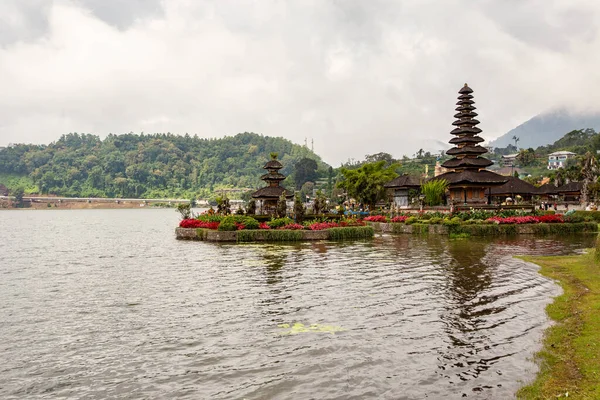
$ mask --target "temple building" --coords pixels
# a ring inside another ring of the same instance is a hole
[[[494,163],[481,156],[489,151],[478,144],[485,140],[477,135],[483,131],[477,127],[479,121],[475,118],[478,114],[476,113],[472,94],[473,90],[466,84],[459,91],[456,111],[459,112],[453,116],[457,118],[453,123],[455,129],[450,132],[454,137],[448,142],[455,146],[445,153],[454,157],[446,161],[440,166],[450,171],[431,178],[436,180],[445,179],[449,184],[448,188],[449,194],[447,198],[448,203],[474,205],[489,204],[489,188],[507,183],[507,178],[485,169]]]
[[[384,185],[391,200],[395,207],[404,208],[408,208],[410,205],[410,191],[413,190],[414,194],[418,194],[420,187],[419,179],[405,174],[400,176],[399,176]]]
[[[283,166],[277,159],[277,153],[271,153],[271,160],[266,163],[263,168],[269,172],[261,176],[261,180],[266,182],[267,186],[260,189],[253,193],[252,196],[256,201],[257,204],[256,209],[256,214],[267,214],[272,215],[276,214],[276,210],[279,197],[284,193],[287,201],[291,201],[293,197],[293,193],[284,187],[280,186],[280,182],[287,178],[286,176],[278,172]]]

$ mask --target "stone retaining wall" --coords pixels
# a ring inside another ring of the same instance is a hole
[[[221,231],[204,229],[188,228],[176,228],[176,238],[180,240],[194,240],[220,242],[238,242],[238,231]],[[302,234],[301,240],[311,241],[312,240],[325,240],[329,239],[329,234],[327,230],[315,231],[295,231]],[[258,241],[265,241],[270,239],[265,237],[267,233],[260,231],[254,231],[253,236],[254,234],[253,240]]]
[[[417,224],[367,222],[368,225],[373,227],[376,232],[386,233],[409,234],[431,234],[448,235],[451,233],[463,233],[475,236],[515,234],[556,234],[586,232],[598,232],[598,224],[593,222],[575,223],[545,224],[471,224],[451,225],[435,224]]]

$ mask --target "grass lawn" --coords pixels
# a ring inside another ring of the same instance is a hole
[[[549,257],[535,256],[519,257],[524,260],[540,265],[542,274],[558,281],[565,292],[546,308],[548,315],[557,323],[546,331],[543,348],[540,352],[536,354],[536,359],[540,366],[540,371],[535,381],[519,390],[517,397],[521,399],[552,399],[561,398],[584,399],[600,399],[600,264],[594,261],[594,249],[587,254],[572,256],[553,256]]]

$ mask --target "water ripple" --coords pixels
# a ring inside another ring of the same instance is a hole
[[[311,398],[346,399],[494,398],[510,398],[523,380],[531,379],[537,369],[530,359],[548,322],[542,309],[558,291],[557,286],[537,273],[537,267],[510,257],[515,254],[568,254],[592,245],[593,236],[558,238],[510,238],[455,240],[441,237],[379,236],[372,241],[242,245],[178,242],[172,233],[178,215],[171,210],[77,210],[60,212],[48,211],[0,212],[4,229],[0,230],[3,262],[0,266],[0,376],[0,397],[10,399],[82,398],[281,399]],[[287,334],[280,324],[296,324],[343,328],[338,333],[314,332]]]

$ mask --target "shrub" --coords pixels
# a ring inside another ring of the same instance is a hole
[[[232,221],[228,221],[226,222],[221,222],[218,227],[218,230],[221,231],[234,231],[238,229],[237,225]]]
[[[274,229],[287,225],[294,223],[292,219],[287,217],[283,217],[283,218],[272,219],[271,221],[267,222],[267,225]]]
[[[218,229],[219,223],[220,222],[209,222],[201,221],[197,219],[185,219],[180,222],[179,226],[183,228],[202,228],[215,230]]]
[[[337,228],[333,228],[329,229],[329,239],[335,240],[352,239],[359,239],[370,238],[374,236],[374,231],[372,227],[368,226],[354,226],[356,227]]]
[[[300,224],[294,223],[292,223],[279,228],[277,229],[292,230],[303,230],[304,228],[304,226]]]
[[[380,222],[384,223],[388,222],[388,218],[386,216],[380,215],[371,215],[373,216],[368,216],[365,218],[364,219],[365,221],[376,222]]]
[[[253,230],[259,228],[259,222],[253,218],[248,216],[240,215],[231,215],[222,219],[218,229],[223,231],[232,230],[239,230],[246,229]],[[231,225],[235,226],[235,229],[231,229]],[[222,225],[225,225],[225,227],[221,228]]]
[[[307,229],[314,230],[322,230],[339,227],[339,224],[334,222],[317,222],[310,224]]]
[[[221,215],[204,213],[197,217],[198,220],[206,222],[221,222],[225,217]]]
[[[406,221],[409,217],[404,215],[400,216],[392,217],[391,222],[396,223],[402,223]]]
[[[417,222],[418,218],[414,216],[410,216],[412,217],[408,217],[405,221],[406,224],[412,224],[416,222]]]
[[[430,219],[430,223],[433,224],[440,224],[443,220],[442,218],[438,217],[433,217]]]
[[[428,181],[421,186],[421,191],[424,196],[424,203],[430,206],[434,206],[442,204],[443,197],[448,187],[448,181],[441,179]]]

